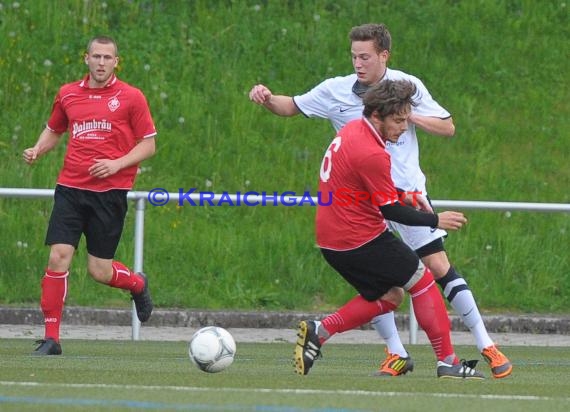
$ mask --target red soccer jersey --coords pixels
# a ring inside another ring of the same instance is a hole
[[[369,121],[364,118],[348,123],[339,131],[324,156],[320,172],[319,193],[320,197],[316,215],[316,235],[318,247],[341,251],[355,249],[374,239],[387,229],[386,221],[379,210],[380,206],[396,202],[398,197],[391,175],[390,155],[386,152],[384,143]]]
[[[88,171],[96,159],[115,159],[125,155],[142,139],[157,135],[146,99],[140,90],[117,79],[114,75],[105,88],[88,88],[88,75],[83,80],[67,84],[61,87],[55,99],[47,127],[57,133],[70,132],[63,167],[56,182],[64,186],[100,192],[115,189],[131,190],[138,169],[138,165],[125,168],[110,177],[103,179],[91,176]]]

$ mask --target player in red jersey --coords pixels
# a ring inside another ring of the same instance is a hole
[[[41,284],[41,308],[44,316],[45,335],[32,355],[58,355],[62,353],[60,342],[60,326],[67,289],[67,280],[72,259],[82,234],[85,235],[88,258],[87,265],[89,273],[97,282],[129,291],[135,304],[139,321],[144,322],[150,318],[153,307],[146,276],[142,273],[134,273],[121,262],[113,260],[122,233],[127,207],[127,193],[133,186],[139,163],[154,154],[156,130],[146,98],[140,90],[118,79],[114,73],[119,60],[116,42],[111,37],[101,36],[90,40],[84,57],[89,73],[82,80],[63,85],[55,97],[50,118],[34,146],[23,151],[24,162],[32,164],[58,144],[66,130],[69,134],[63,166],[57,180],[53,208],[46,235],[46,245],[50,246],[49,260]]]
[[[418,104],[412,108],[408,130],[400,136],[396,144],[387,141],[387,151],[391,154],[392,178],[397,187],[405,191],[421,192],[422,196],[427,197],[426,179],[419,162],[419,143],[416,131],[420,129],[430,135],[452,137],[456,132],[451,114],[432,97],[429,91],[420,79],[407,73],[387,67],[392,51],[392,37],[385,24],[364,24],[352,28],[349,33],[350,47],[354,73],[326,79],[303,94],[294,96],[276,95],[263,84],[256,84],[248,95],[254,103],[261,105],[273,113],[282,116],[295,116],[301,114],[306,117],[328,119],[337,131],[349,121],[362,118],[362,96],[370,86],[385,80],[409,80],[415,84],[418,91],[413,100]],[[472,292],[467,282],[450,262],[443,241],[447,234],[442,230],[419,226],[411,227],[388,221],[390,229],[398,233],[401,239],[415,251],[423,262],[430,270],[453,309],[472,333],[477,347],[482,356],[488,363],[495,378],[503,378],[512,374],[513,364],[498,348],[490,337]],[[375,376],[396,376],[406,373],[414,362],[402,342],[396,327],[394,312],[388,312],[373,319],[371,323],[386,344],[386,357],[376,372]],[[400,289],[401,299],[405,298],[404,291]]]
[[[412,226],[423,226],[452,230],[460,229],[467,221],[462,213],[449,211],[434,214],[427,202],[420,197],[416,207],[426,210],[421,211],[400,203],[397,190],[392,180],[390,156],[386,150],[386,141],[396,143],[400,135],[406,131],[416,88],[414,84],[405,80],[387,80],[369,88],[363,99],[364,107],[363,118],[350,122],[339,131],[326,152],[320,170],[319,193],[332,193],[331,205],[318,205],[316,217],[316,239],[324,258],[359,294],[338,310],[321,321],[300,321],[295,351],[295,368],[297,373],[304,375],[308,373],[314,362],[320,355],[320,347],[334,334],[353,329],[367,323],[377,315],[395,310],[400,301],[399,294],[394,291],[396,287],[401,287],[411,295],[414,309],[418,322],[429,338],[437,358],[437,376],[449,378],[482,379],[483,375],[474,369],[477,361],[461,362],[455,354],[450,335],[450,324],[445,305],[431,272],[422,263],[415,252],[388,229],[386,219]]]

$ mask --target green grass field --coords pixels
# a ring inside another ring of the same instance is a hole
[[[2,365],[0,381],[0,411],[118,411],[143,410],[308,412],[405,411],[462,411],[467,412],[514,411],[568,411],[570,407],[569,383],[570,367],[570,351],[561,347],[504,347],[514,364],[513,376],[502,380],[487,379],[483,381],[438,380],[435,376],[434,358],[430,346],[416,345],[409,348],[416,365],[414,372],[399,378],[377,378],[370,376],[377,364],[377,346],[330,343],[323,348],[323,358],[317,362],[308,376],[294,375],[291,357],[294,345],[288,343],[239,343],[235,361],[229,368],[219,374],[208,374],[200,371],[187,359],[187,342],[96,341],[66,340],[62,357],[38,358],[28,356],[33,347],[31,340],[5,339],[0,342]],[[474,347],[456,346],[457,352],[468,358],[480,358]],[[488,367],[481,362],[481,370],[488,374]]]

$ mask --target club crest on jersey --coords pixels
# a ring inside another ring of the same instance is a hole
[[[111,112],[115,112],[120,106],[120,102],[116,96],[113,96],[108,102],[108,107]]]

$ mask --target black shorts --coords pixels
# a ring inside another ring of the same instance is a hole
[[[322,254],[330,265],[368,301],[373,301],[379,298],[394,286],[401,287],[406,284],[418,269],[419,259],[415,252],[398,238],[391,231],[386,231],[374,240],[356,249],[347,251],[335,251],[327,249],[321,249]]]
[[[45,244],[49,245],[58,244],[67,244],[77,248],[82,234],[84,234],[88,253],[99,258],[110,259],[114,257],[122,232],[128,206],[127,199],[128,190],[112,190],[104,192],[99,192],[70,188],[65,186],[57,185],[55,190],[53,207],[48,227]]]

